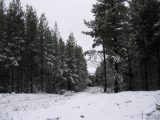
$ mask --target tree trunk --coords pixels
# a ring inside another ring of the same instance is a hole
[[[129,88],[132,92],[133,87],[132,89],[132,69],[130,56],[128,51],[128,61],[129,73]]]
[[[103,52],[104,62],[103,60],[104,64],[104,77],[105,81],[103,82],[105,82],[104,87],[104,92],[108,91],[107,90],[107,82],[106,69],[106,53],[104,44],[104,40],[103,42]]]
[[[144,66],[145,78],[144,76],[145,80],[145,90],[148,91],[149,90],[148,81],[148,67],[147,58],[145,58],[144,62]]]
[[[20,62],[20,92],[24,91],[22,90],[23,88],[23,66],[22,68],[23,62],[23,55],[21,50],[21,54],[22,58]]]
[[[27,91],[28,94],[29,92],[29,73],[28,75],[29,71],[29,57],[28,53],[29,55],[28,51],[29,53],[28,47],[28,43],[27,46],[27,61],[26,70],[27,74],[26,72],[27,76],[26,77],[27,82],[26,80],[27,84],[27,87],[26,85]]]
[[[51,79],[51,75],[50,73],[49,85],[50,83],[49,88],[50,93],[52,93],[52,88],[51,90],[52,83]],[[49,67],[51,73],[51,64]]]
[[[13,65],[12,63],[11,68],[12,76],[11,74],[12,78],[11,77],[12,80],[12,93],[14,90],[14,74],[13,67],[14,69]]]
[[[141,75],[140,86],[142,88],[137,90],[145,90],[144,85],[144,79],[145,81],[144,76],[144,68],[143,61],[141,61],[141,63],[139,67],[141,68],[140,71]]]
[[[116,60],[115,65],[115,69],[118,74],[119,72],[119,64]],[[117,44],[114,49],[115,54],[118,55]],[[116,37],[114,37],[114,41],[116,45],[118,42]]]
[[[31,53],[31,93],[33,93],[33,59],[32,50]]]
[[[68,90],[71,90],[71,81],[69,79],[67,83],[67,88]],[[54,86],[55,86],[55,85]],[[56,87],[55,87],[56,88]]]
[[[158,83],[159,90],[160,88],[160,48],[158,48],[157,53],[157,60],[158,66],[157,64],[158,77],[159,85]]]
[[[44,80],[43,75],[43,51],[44,53],[43,48],[44,50],[43,45],[43,35],[41,38],[41,80],[42,92],[44,92],[44,81],[43,78]]]
[[[48,82],[47,80],[48,86],[47,84],[48,93],[50,93],[50,67],[49,65],[48,76]]]
[[[41,74],[41,82],[42,88],[42,92],[44,92],[44,86],[43,73],[43,65],[42,63]]]
[[[17,91],[19,94],[20,90],[20,76],[19,71],[20,73],[19,69],[20,71],[19,65],[16,69],[17,75],[16,79],[17,77]]]

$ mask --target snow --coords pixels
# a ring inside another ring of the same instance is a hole
[[[99,67],[103,57],[102,56],[100,53],[95,53],[97,52],[93,50],[93,54],[92,52],[91,55],[86,55],[85,58],[87,60],[87,64],[88,70],[90,74],[95,74],[97,67]]]
[[[69,94],[65,93],[64,95],[48,94],[14,94],[16,93],[8,94],[0,94],[0,120],[118,120],[116,119],[123,120],[160,120],[160,111],[157,111],[155,103],[160,103],[160,91],[156,91],[146,92],[142,91],[138,92],[123,92],[115,94],[111,93],[110,94],[102,93],[102,88],[97,87],[93,87],[89,88],[82,92]]]

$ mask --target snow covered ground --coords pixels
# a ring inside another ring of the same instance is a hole
[[[160,111],[155,111],[156,107],[155,103],[160,103],[160,91],[146,92],[123,92],[116,94],[111,94],[101,93],[101,88],[93,87],[89,88],[83,92],[78,93],[61,95],[49,94],[0,94],[0,120],[160,120]]]

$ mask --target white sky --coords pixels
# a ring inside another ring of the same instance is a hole
[[[92,48],[93,39],[89,36],[84,35],[80,32],[85,31],[89,30],[88,29],[84,24],[83,19],[84,21],[84,19],[88,21],[94,18],[91,12],[92,6],[92,5],[96,3],[96,0],[21,0],[22,5],[24,6],[27,4],[32,5],[36,10],[39,17],[44,12],[49,22],[49,25],[53,28],[56,20],[57,24],[58,22],[58,27],[62,37],[63,38],[65,42],[71,32],[73,32],[78,45],[81,45],[84,51]],[[6,2],[12,1],[10,0],[6,0]]]

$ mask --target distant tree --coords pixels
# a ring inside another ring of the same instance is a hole
[[[78,90],[82,90],[86,87],[88,76],[87,65],[86,61],[84,57],[83,51],[81,47],[76,45],[75,48],[75,60],[76,66],[77,68],[76,73],[78,76],[77,88]]]
[[[59,76],[60,83],[59,84],[61,89],[66,89],[66,84],[67,80],[66,76],[67,78],[66,74],[67,76],[67,69],[66,58],[67,60],[66,55],[66,46],[63,40],[62,39],[61,37],[59,40],[59,46],[58,44],[59,48],[58,46],[59,50],[59,74],[60,78]]]
[[[5,8],[4,1],[2,0],[0,2],[0,92],[25,92],[30,93],[37,92],[58,93],[60,90],[65,89],[79,91],[86,87],[86,81],[88,78],[87,65],[83,53],[82,48],[76,44],[73,34],[70,34],[66,45],[62,39],[59,32],[57,23],[56,22],[53,30],[49,27],[47,19],[43,13],[38,19],[35,9],[28,5],[26,7],[26,11],[23,11],[20,0],[14,0],[10,3],[8,8]]]
[[[76,73],[77,65],[76,67],[75,54],[74,55],[75,48],[75,44],[76,46],[75,39],[73,34],[72,32],[69,36],[69,37],[66,44],[66,58],[67,70],[68,68],[67,73],[67,88],[68,90],[72,90],[74,89],[73,86],[77,83],[78,79],[78,77]]]

